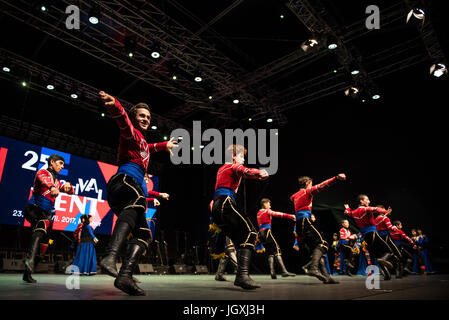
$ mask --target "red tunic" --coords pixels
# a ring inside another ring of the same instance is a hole
[[[364,227],[370,226],[374,226],[376,225],[375,221],[374,216],[373,214],[376,212],[382,214],[386,213],[387,211],[385,209],[376,207],[367,207],[361,206],[354,210],[349,209],[351,208],[345,209],[344,214],[353,218],[355,222],[360,229]]]
[[[395,227],[395,229],[394,231],[390,231],[390,234],[392,239],[397,241],[401,241],[403,239],[409,242],[410,244],[415,245],[415,244],[412,239],[407,236],[402,230]]]
[[[391,224],[390,220],[387,216],[383,215],[378,215],[375,219],[375,221],[376,227],[378,231],[382,231],[387,230],[391,232],[397,229],[396,227]]]
[[[262,224],[266,224],[271,225],[271,221],[272,217],[286,218],[293,219],[295,215],[292,215],[280,212],[274,211],[270,209],[260,209],[257,214],[257,220],[259,228]]]
[[[346,240],[355,239],[357,237],[356,235],[352,235],[349,229],[343,227],[343,228],[340,229],[340,240]]]
[[[217,173],[216,183],[215,190],[219,188],[227,188],[232,190],[237,193],[242,177],[253,179],[261,179],[261,170],[253,168],[248,168],[240,164],[232,164],[228,163],[220,167]]]
[[[310,188],[304,189],[300,189],[299,191],[292,195],[290,199],[294,202],[295,212],[302,211],[312,211],[312,204],[313,196],[318,193],[326,189],[334,184],[338,178],[334,177],[327,180]]]
[[[48,199],[54,204],[56,198],[51,196],[50,188],[54,186],[54,187],[58,188],[60,192],[64,192],[63,186],[58,179],[54,179],[52,174],[48,170],[44,169],[40,169],[35,176],[33,190],[33,195],[37,196],[39,195],[43,196]],[[72,185],[71,190],[66,193],[70,194],[74,194],[74,189]]]
[[[166,149],[168,141],[159,143],[154,143],[148,144],[145,139],[144,135],[139,130],[134,127],[125,110],[117,99],[115,99],[115,104],[111,106],[106,105],[107,111],[116,122],[120,130],[120,135],[118,151],[118,165],[130,162],[136,163],[140,167],[146,172],[149,164],[150,153],[158,152]]]

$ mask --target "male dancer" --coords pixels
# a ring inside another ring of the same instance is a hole
[[[271,278],[276,279],[277,278],[275,268],[275,259],[281,269],[281,273],[282,277],[295,276],[295,274],[288,272],[286,269],[281,256],[281,250],[274,237],[271,230],[271,221],[272,217],[287,218],[296,221],[295,215],[288,214],[271,210],[271,203],[270,199],[264,198],[261,201],[262,208],[258,211],[257,215],[257,219],[259,230],[258,236],[259,240],[266,249],[268,256]]]
[[[385,241],[380,236],[377,232],[374,216],[374,212],[381,213],[391,212],[391,207],[387,210],[377,207],[369,207],[370,201],[367,195],[363,194],[358,195],[359,207],[354,210],[350,209],[349,205],[345,204],[345,209],[344,214],[353,218],[359,228],[365,242],[367,243],[369,252],[373,255],[373,258],[377,258],[379,264],[385,280],[390,280],[391,278],[390,269],[393,269],[393,264],[389,261],[394,257],[391,249]]]
[[[341,221],[342,228],[340,229],[339,244],[340,255],[340,257],[344,259],[346,269],[345,272],[347,275],[352,276],[351,269],[355,268],[351,262],[353,258],[353,252],[352,247],[350,244],[350,240],[357,239],[357,235],[350,232],[349,227],[349,221],[345,219]]]
[[[151,240],[151,232],[145,217],[148,194],[144,177],[149,163],[150,153],[162,151],[169,151],[177,145],[173,138],[168,141],[160,143],[147,143],[144,135],[150,124],[151,114],[148,105],[144,103],[139,103],[129,110],[129,116],[118,100],[114,97],[101,91],[99,95],[111,117],[115,120],[120,130],[120,135],[118,151],[118,163],[119,167],[116,174],[109,180],[107,186],[108,202],[114,214],[118,216],[107,251],[107,255],[102,260],[100,264],[104,272],[115,277],[114,286],[130,295],[145,295],[144,291],[138,287],[132,277],[133,272],[141,255],[145,254]],[[128,243],[126,255],[119,273],[116,268],[116,260],[122,246],[131,232],[133,237]]]
[[[310,177],[304,176],[298,178],[299,186],[299,191],[292,195],[290,199],[294,202],[294,206],[296,215],[296,229],[299,234],[300,239],[309,247],[312,252],[312,256],[311,265],[308,269],[307,275],[314,276],[324,283],[329,284],[336,283],[329,275],[326,270],[324,254],[328,251],[328,243],[321,237],[321,232],[316,229],[310,219],[312,207],[313,196],[335,184],[337,180],[345,180],[346,178],[345,174],[341,173],[334,177],[314,186],[312,185],[313,181]]]
[[[59,173],[64,167],[65,159],[56,153],[47,158],[48,169],[40,169],[37,173],[34,180],[33,193],[24,210],[24,215],[27,221],[30,222],[32,231],[30,246],[28,250],[25,262],[25,270],[23,276],[23,280],[30,283],[34,283],[37,281],[30,276],[34,272],[35,264],[35,259],[40,247],[40,255],[42,256],[48,247],[47,240],[51,227],[52,218],[55,211],[54,205],[56,197],[62,192],[69,194],[74,194],[74,187],[68,182],[61,184],[57,177]]]
[[[402,266],[401,264],[402,258],[401,250],[397,247],[395,243],[391,237],[391,233],[395,231],[397,228],[391,224],[391,222],[388,216],[391,214],[391,210],[390,212],[380,213],[375,219],[376,228],[378,233],[381,237],[388,245],[392,251],[396,259],[395,259],[397,263],[395,267],[396,269],[396,277],[400,277]],[[385,209],[384,205],[376,205],[380,208]]]
[[[234,285],[242,287],[244,289],[253,289],[261,287],[249,275],[250,262],[252,254],[255,249],[255,244],[257,237],[257,233],[250,220],[244,217],[239,211],[235,201],[235,197],[242,178],[257,179],[262,180],[268,178],[269,176],[266,170],[247,168],[243,166],[246,149],[240,145],[230,145],[226,151],[227,162],[219,168],[217,174],[212,212],[212,217],[217,226],[222,230],[223,234],[229,237],[236,247],[237,253],[237,272]]]
[[[409,266],[412,262],[412,254],[407,249],[407,247],[411,247],[414,251],[418,248],[414,241],[405,234],[402,230],[402,223],[399,221],[393,221],[394,230],[390,230],[390,235],[392,240],[401,253],[401,259],[399,265],[399,270],[396,270],[396,276],[399,278],[403,277],[404,271],[411,273]]]

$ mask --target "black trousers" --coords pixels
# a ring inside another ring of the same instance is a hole
[[[348,244],[341,243],[339,247],[340,252],[343,253],[344,258],[351,260],[353,256],[353,254],[352,247]]]
[[[329,246],[326,240],[322,236],[320,231],[313,225],[312,221],[308,218],[302,218],[296,221],[296,229],[299,234],[301,241],[305,243],[309,248],[312,253],[316,247],[320,247],[324,253],[328,250]]]
[[[371,258],[379,258],[388,253],[393,253],[391,249],[387,243],[382,238],[377,232],[369,232],[363,235],[364,242],[365,241],[366,242],[368,246],[368,250],[370,254]]]
[[[402,259],[402,254],[400,248],[398,248],[394,242],[389,234],[380,237],[387,243],[390,248],[392,252],[398,259]]]
[[[259,231],[259,240],[266,249],[267,254],[270,255],[281,255],[281,250],[274,237],[271,229],[265,229],[261,231]]]
[[[125,174],[115,174],[109,181],[107,185],[108,201],[110,207],[118,218],[116,223],[125,222],[131,226],[132,239],[128,243],[134,243],[142,246],[146,250],[153,238],[151,231],[145,217],[145,213],[147,208],[147,204],[146,197],[142,188],[133,178]]]
[[[41,240],[46,240],[51,230],[52,224],[52,214],[42,209],[38,206],[33,204],[27,204],[24,211],[24,216],[29,223],[30,221],[32,232],[42,232],[44,235]]]
[[[212,209],[212,214],[213,220],[227,237],[229,237],[236,247],[236,249],[241,248],[248,248],[255,249],[255,243],[257,239],[257,232],[250,220],[239,212],[235,201],[229,196],[219,196],[214,202]]]

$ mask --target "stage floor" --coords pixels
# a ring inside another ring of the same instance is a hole
[[[365,285],[366,276],[334,276],[341,283],[334,285],[324,285],[316,279],[301,274],[295,277],[283,278],[279,276],[277,280],[272,280],[269,275],[252,275],[252,278],[261,284],[262,288],[249,291],[240,288],[233,285],[234,275],[227,275],[228,282],[218,282],[214,280],[214,275],[139,275],[135,276],[142,282],[138,285],[146,291],[147,295],[142,297],[131,297],[113,287],[113,278],[106,275],[84,276],[79,277],[79,289],[67,289],[66,282],[69,276],[61,274],[33,274],[38,283],[30,284],[23,282],[21,274],[9,274],[1,273],[0,278],[0,300],[7,300],[319,300],[411,300],[447,300],[449,296],[449,275],[414,275],[399,279],[393,279],[389,281],[380,281],[380,289],[367,289]]]

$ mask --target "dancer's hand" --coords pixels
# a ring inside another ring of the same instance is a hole
[[[114,106],[115,104],[115,98],[112,96],[108,94],[103,91],[100,91],[99,93],[100,97],[106,106]]]
[[[169,200],[169,194],[167,193],[159,193],[159,196],[164,199],[167,200]]]
[[[341,173],[337,175],[337,179],[340,180],[344,181],[345,179],[346,181],[346,175],[343,173]]]
[[[174,140],[174,139],[172,136],[171,138],[168,142],[167,145],[167,149],[173,157],[173,154],[172,149],[176,147],[178,147],[178,142]]]
[[[264,180],[268,178],[269,176],[268,172],[264,169],[260,170],[260,180]]]
[[[59,189],[57,187],[53,186],[50,188],[51,196],[55,198],[59,195]]]
[[[392,212],[392,208],[389,206],[387,210],[387,214],[390,214]]]
[[[63,186],[63,189],[65,193],[67,193],[71,191],[72,190],[72,186],[70,182],[65,182]]]
[[[294,215],[290,215],[290,218],[294,221],[296,221],[296,216]]]
[[[160,204],[160,202],[156,199],[155,198],[153,202],[155,206],[159,206]]]
[[[299,251],[299,247],[293,246],[293,248],[294,250]]]
[[[350,208],[348,204],[344,204],[345,209],[349,209]]]

